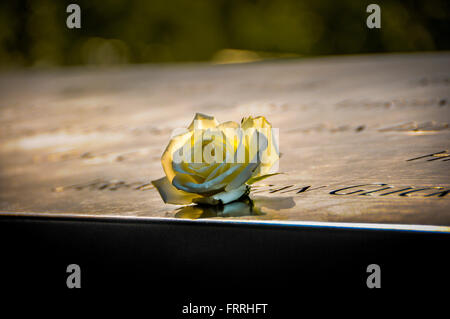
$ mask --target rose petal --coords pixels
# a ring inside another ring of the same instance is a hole
[[[209,116],[201,113],[196,113],[194,119],[188,128],[190,132],[191,131],[195,129],[203,129],[214,128],[218,126],[219,124],[213,116]]]
[[[210,175],[213,170],[217,168],[220,164],[214,162],[209,165],[206,165],[202,168],[196,170],[196,173],[201,176],[205,179]]]
[[[255,177],[251,177],[246,183],[246,184],[251,185],[255,183],[265,179],[272,176],[277,175],[282,173],[271,173],[273,174],[268,174]]]
[[[214,195],[209,197],[197,198],[192,201],[195,203],[207,204],[211,205],[226,204],[236,200],[240,198],[247,193],[249,189],[247,185],[242,185],[241,187],[234,189],[231,191],[225,191]]]
[[[227,184],[223,182],[230,176],[231,176],[238,170],[243,166],[241,165],[237,165],[232,167],[223,173],[216,177],[206,182],[200,184],[196,183],[191,177],[190,179],[188,175],[180,174],[175,176],[172,182],[175,187],[181,190],[194,193],[204,193],[212,191],[219,190]]]
[[[224,156],[225,161],[229,163],[235,163],[234,155],[239,145],[241,140],[240,127],[237,123],[230,121],[231,122],[226,122],[219,125],[218,127],[221,131],[225,140],[223,142],[225,151]]]
[[[157,180],[152,181],[152,184],[155,186],[163,200],[166,203],[183,205],[192,203],[194,199],[203,197],[201,195],[189,193],[179,190],[173,186],[170,182],[166,176]]]
[[[239,128],[239,124],[235,122],[231,121],[226,121],[228,122],[224,122],[218,125],[217,128],[221,130],[228,128],[238,129]]]
[[[255,170],[253,177],[255,177],[272,173],[272,168],[277,166],[275,165],[279,159],[279,152],[275,134],[273,132],[272,125],[267,121],[265,117],[261,116],[254,118],[250,117],[242,119],[241,127],[244,129],[254,128],[259,129],[269,129],[268,136],[266,136],[267,140],[272,141],[267,145],[268,149],[264,153],[266,156],[270,152],[269,156],[264,158],[264,162]]]
[[[190,169],[186,163],[177,163],[173,162],[173,170],[176,172],[181,174],[185,174],[191,176],[196,182],[200,183],[204,181],[204,178],[198,171]]]
[[[211,180],[216,177],[217,173],[220,169],[222,167],[226,164],[224,163],[222,163],[218,165],[214,168],[215,169],[211,171],[205,179],[205,182],[207,182]]]
[[[183,167],[185,163],[179,163],[173,162],[172,165],[174,171],[180,173],[190,175],[196,175],[195,171],[193,171],[187,167],[188,168],[185,168]]]
[[[250,163],[225,187],[225,191],[230,191],[239,187],[245,183],[252,175],[255,169],[258,167],[259,163],[257,162],[255,163]]]
[[[272,126],[266,119],[265,117],[261,116],[254,118],[250,116],[246,118],[243,118],[241,124],[242,129],[255,128],[271,128]]]
[[[262,157],[261,158],[261,164],[255,172],[256,173],[252,176],[254,177],[275,173],[279,165],[275,165],[279,163],[279,156],[278,147],[275,142],[273,136],[275,135],[271,134],[273,142],[269,144],[267,149],[263,152],[261,153]]]
[[[239,141],[235,141],[233,137],[237,136],[237,131],[240,127],[238,123],[232,121],[228,121],[228,122],[221,123],[217,128],[221,131],[224,136],[224,143],[227,147],[231,147],[230,151],[234,152],[234,151],[237,147],[237,142]]]
[[[161,160],[162,165],[165,173],[170,182],[172,181],[175,176],[175,172],[172,165],[173,161],[174,153],[177,152],[188,142],[192,135],[192,132],[186,132],[186,133],[176,136],[170,141],[163,154]]]
[[[225,191],[229,191],[238,187],[247,182],[254,174],[254,173],[258,168],[260,164],[259,154],[267,148],[267,140],[265,136],[257,131],[255,131],[252,137],[252,139],[258,138],[258,148],[252,159],[248,165],[225,187]]]

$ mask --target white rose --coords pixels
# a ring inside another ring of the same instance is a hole
[[[247,195],[250,189],[248,185],[272,175],[278,166],[279,154],[277,143],[278,133],[264,117],[249,118],[243,118],[240,125],[234,122],[226,122],[219,124],[213,117],[197,113],[189,128],[173,137],[162,156],[162,166],[167,176],[152,182],[159,192],[165,203],[180,204],[198,203],[215,205],[229,203]]]

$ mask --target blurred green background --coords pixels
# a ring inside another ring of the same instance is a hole
[[[281,0],[277,1],[257,0],[151,0],[147,1],[131,0],[74,1],[48,0],[7,0],[0,3],[0,67],[49,66],[64,65],[146,63],[199,61],[212,61],[220,63],[257,60],[262,58],[386,52],[449,50],[449,0],[410,1],[383,1]],[[372,2],[381,6],[381,29],[367,29],[366,24],[366,6]],[[81,6],[81,29],[67,29],[66,24],[66,8],[71,2]]]

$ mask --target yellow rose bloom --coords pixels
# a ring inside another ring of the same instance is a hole
[[[159,192],[164,202],[174,204],[184,204],[197,203],[214,205],[225,204],[236,200],[249,193],[249,185],[273,174],[278,167],[279,156],[278,145],[278,131],[272,128],[271,124],[262,116],[254,118],[250,117],[243,118],[240,125],[234,122],[226,122],[219,124],[214,117],[197,113],[193,121],[188,128],[173,136],[162,156],[162,165],[166,176],[152,182]]]

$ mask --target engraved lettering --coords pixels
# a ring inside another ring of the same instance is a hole
[[[276,189],[269,191],[269,193],[273,193],[283,190],[293,187],[295,185],[287,185],[289,186],[285,186],[278,189]]]
[[[348,195],[353,194],[364,191],[365,190],[357,190],[352,192],[344,193],[337,193],[344,190],[355,188],[358,187],[373,185],[375,185],[373,184],[361,184],[359,185],[351,186],[342,188],[337,190],[335,190],[329,193],[329,194],[336,195]],[[387,184],[375,184],[376,185],[383,186]]]
[[[443,197],[447,195],[450,191],[450,190],[446,189],[448,190],[445,190],[441,191],[426,195],[423,197],[429,197],[437,195],[439,197]],[[434,187],[434,189],[441,189],[444,187]]]
[[[297,194],[300,193],[304,192],[310,188],[310,186],[306,186],[302,188],[297,192]]]
[[[391,189],[392,187],[393,186],[388,186],[383,188],[382,188],[366,192],[359,194],[357,195],[366,195],[377,192],[384,190]],[[386,185],[385,183],[384,185]]]
[[[384,196],[395,193],[401,192],[406,190],[413,189],[412,187],[408,187],[398,190],[382,194],[380,194],[380,196]]]
[[[319,189],[327,187],[327,185],[323,186],[321,186],[314,188],[309,188],[312,186],[308,186],[300,188],[299,191],[296,192],[296,194],[304,192],[308,192],[310,191]],[[298,189],[299,188],[293,190],[289,190],[291,191],[294,191]],[[289,191],[284,191],[286,192],[282,192],[282,193],[289,192]]]
[[[438,157],[430,160],[434,160],[439,159],[443,157],[448,157],[449,155],[447,151],[445,149],[444,151],[436,152],[438,153],[433,153],[417,157],[406,160],[407,161],[412,161],[424,158],[431,157]],[[430,161],[429,159],[428,161]]]
[[[405,192],[399,194],[399,196],[408,196],[408,194],[415,192],[421,191],[424,190],[430,189],[430,187],[425,187],[427,188],[423,188],[415,189]]]

